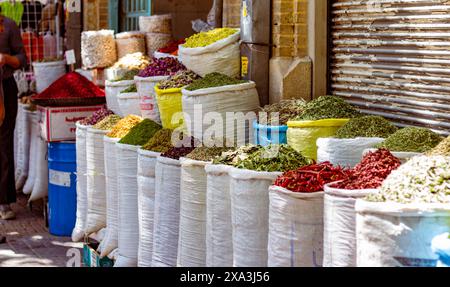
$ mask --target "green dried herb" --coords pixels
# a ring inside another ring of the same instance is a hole
[[[110,115],[92,127],[99,130],[106,130],[104,131],[110,130],[122,119],[120,116],[116,115]]]
[[[303,99],[293,99],[291,100],[284,100],[276,104],[268,105],[261,109],[261,112],[264,112],[268,114],[267,124],[269,124],[273,121],[278,119],[280,125],[286,125],[289,120],[299,117],[303,113],[306,103]]]
[[[313,162],[306,158],[300,153],[296,151],[291,147],[283,144],[284,145],[271,145],[263,148],[256,152],[252,154],[246,159],[240,162],[237,166],[239,168],[252,170],[256,171],[267,172],[284,172],[297,169],[303,166],[309,165]]]
[[[156,133],[158,131],[162,129],[160,125],[149,119],[144,119],[143,121],[131,129],[127,135],[124,138],[123,137],[119,143],[124,144],[139,146],[146,144]]]
[[[431,131],[431,130],[423,128],[411,127],[406,127],[408,128],[401,129],[389,137],[383,142],[375,147],[380,148],[385,148],[393,152],[408,152],[423,153],[428,151],[436,147],[443,139],[440,135]]]
[[[112,80],[111,82],[128,81],[134,80],[134,77],[138,75],[139,71],[140,70],[130,70],[126,72],[123,75]]]
[[[185,157],[187,158],[195,160],[208,162],[221,155],[222,155],[223,152],[230,151],[230,148],[220,147],[198,147],[192,152],[188,155]]]
[[[202,89],[215,87],[219,87],[231,85],[235,85],[240,84],[248,82],[247,81],[235,79],[223,74],[215,72],[216,73],[211,73],[206,75],[204,78],[194,81],[193,83],[186,87],[187,90],[192,91]]]
[[[137,93],[137,86],[134,84],[130,86],[126,89],[120,92],[121,94],[128,93]]]
[[[295,120],[302,121],[312,120],[311,121],[326,119],[348,119],[355,118],[363,116],[356,108],[349,104],[343,99],[339,97],[333,96],[323,96],[306,104],[304,111],[301,116]]]
[[[174,88],[181,88],[185,86],[189,85],[195,81],[196,80],[201,78],[200,76],[191,71],[183,71],[185,70],[177,72],[174,76],[172,76],[168,79],[161,82],[158,86],[158,88],[162,90]]]
[[[142,148],[145,150],[157,152],[164,153],[168,151],[173,148],[172,141],[172,130],[168,129],[162,129],[155,133],[155,134]]]
[[[429,156],[446,156],[450,157],[450,137],[445,138],[440,144],[426,154]]]
[[[336,138],[345,139],[363,137],[370,138],[374,137],[381,138],[387,138],[399,129],[382,117],[378,116],[365,116],[359,118],[351,119],[350,121],[337,131]]]
[[[224,152],[213,160],[213,164],[220,165],[220,164],[224,165],[237,166],[241,161],[246,159],[249,156],[262,148],[261,146],[251,145],[247,145],[236,149],[237,148],[233,149]]]

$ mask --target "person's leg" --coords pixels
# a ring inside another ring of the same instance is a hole
[[[14,166],[14,132],[16,120],[18,104],[17,103],[17,87],[14,79],[12,78],[3,81],[4,98],[5,110],[6,114],[3,124],[0,128],[0,205],[8,206],[10,204],[16,202],[15,175]],[[5,217],[3,213],[1,217]]]

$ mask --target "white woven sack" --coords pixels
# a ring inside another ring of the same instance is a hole
[[[134,78],[137,88],[138,94],[140,98],[140,108],[143,119],[150,119],[158,123],[162,123],[161,122],[158,105],[157,103],[155,90],[154,89],[156,85],[160,82],[169,78],[169,76],[148,77],[146,78],[137,76]]]
[[[403,164],[410,160],[411,158],[422,155],[421,153],[409,152],[392,152],[391,150],[392,155],[399,159],[401,162]],[[370,152],[374,152],[378,150],[376,149],[367,149],[363,151],[363,156],[369,153]]]
[[[368,202],[358,198],[355,206],[356,214],[357,250],[357,267],[435,267],[438,257],[432,252],[431,243],[434,237],[443,233],[448,232],[448,224],[450,221],[450,208],[448,204],[403,204],[391,202]]]
[[[105,83],[105,93],[107,105],[108,108],[116,114],[122,116],[121,110],[119,105],[118,98],[119,94],[130,86],[134,84],[134,80],[129,80],[113,82],[108,80]]]
[[[106,182],[105,175],[104,152],[104,146],[103,139],[107,132],[103,130],[99,130],[92,128],[88,128],[86,138],[86,153],[87,189],[87,221],[85,231],[86,235],[99,231],[101,229],[106,227]]]
[[[119,255],[114,267],[137,267],[139,235],[138,206],[138,184],[137,180],[138,152],[139,146],[128,145],[116,143],[117,159],[118,197],[118,220],[118,241]]]
[[[321,267],[323,255],[323,192],[311,193],[295,193],[281,187],[271,185],[270,190],[269,232],[268,247],[268,267]]]
[[[77,203],[76,222],[75,227],[72,233],[72,241],[77,242],[83,240],[85,232],[86,225],[87,211],[87,193],[86,160],[86,135],[88,126],[81,125],[78,121],[76,124],[76,150],[77,172]]]
[[[41,93],[57,80],[63,76],[66,72],[66,63],[63,59],[63,61],[47,62],[33,62],[33,67],[36,80],[36,89],[37,93]]]
[[[36,175],[34,183],[33,189],[30,196],[29,201],[30,202],[45,198],[48,194],[48,145],[46,141],[39,136],[38,138],[37,145],[36,171]]]
[[[31,128],[30,140],[29,149],[29,168],[28,175],[27,179],[23,188],[23,193],[27,195],[31,194],[33,189],[37,171],[37,158],[38,154],[37,150],[38,146],[38,142],[40,137],[40,127],[38,121],[38,116],[37,112],[32,112],[29,119]]]
[[[118,203],[117,168],[117,157],[116,144],[120,139],[106,136],[103,138],[104,148],[105,176],[106,198],[106,204],[107,208],[106,215],[106,233],[104,241],[102,243],[102,247],[100,256],[105,257],[118,248]]]
[[[317,141],[318,152],[317,150],[319,164],[320,163],[325,162],[330,162],[334,165],[338,165],[344,167],[352,168],[361,162],[363,152],[367,149],[372,148],[376,145],[384,141],[384,139],[380,138],[360,138],[348,139],[326,138],[319,138]]]
[[[230,179],[231,208],[232,214],[233,254],[233,267],[266,267],[268,263],[268,242],[269,220],[269,188],[282,173],[276,172],[259,172],[234,168],[229,171]]]
[[[199,161],[183,158],[181,161],[180,203],[180,220],[178,260],[178,266],[185,267],[206,267],[206,207],[207,185],[207,179],[205,169],[207,162]]]
[[[181,167],[180,162],[181,161],[163,157],[158,157],[157,160],[155,175],[155,202],[153,250],[152,267],[176,267],[177,262],[179,230],[180,192]]]
[[[160,153],[140,149],[138,152],[138,206],[139,228],[139,237],[138,260],[138,267],[152,267],[153,245],[154,212],[155,198],[155,175],[156,161]]]
[[[182,99],[183,111],[185,114],[185,122],[188,129],[188,133],[196,138],[202,139],[205,133],[211,127],[211,123],[207,123],[205,115],[209,113],[220,114],[223,120],[223,129],[224,135],[227,139],[234,140],[238,146],[244,145],[253,141],[253,132],[252,123],[257,118],[249,118],[246,122],[235,124],[235,119],[232,117],[227,117],[227,113],[243,113],[245,117],[247,112],[254,112],[258,110],[260,104],[255,82],[249,82],[247,83],[189,91],[185,89],[182,90]],[[227,130],[226,126],[235,128]]]
[[[87,69],[105,68],[113,65],[117,60],[117,49],[113,30],[102,30],[98,31],[86,31],[82,32],[81,37],[81,54],[83,67]]]
[[[214,165],[210,164],[205,167],[205,171],[207,175],[207,216],[206,239],[206,263],[207,267],[233,267],[233,240],[232,233],[231,210],[230,187],[230,182],[229,171],[233,167],[224,165]]]
[[[356,267],[356,220],[355,203],[358,198],[363,198],[368,195],[377,192],[377,190],[346,190],[331,188],[330,184],[325,186],[324,207],[324,240],[323,263],[323,267]]]
[[[121,112],[120,115],[121,117],[125,117],[129,115],[136,115],[141,116],[140,103],[140,98],[138,93],[120,93],[118,96],[118,102],[119,108]]]
[[[36,124],[38,126],[36,113],[25,110],[29,105],[24,105],[19,103],[17,123],[16,126],[17,142],[15,145],[14,151],[17,153],[16,160],[15,168],[16,190],[22,190],[28,178],[30,163],[31,159],[29,158],[34,154],[30,154],[30,146],[32,130],[33,126],[36,130]]]
[[[233,77],[238,77],[240,73],[240,44],[239,46],[240,30],[237,33],[205,47],[191,48],[186,48],[180,45],[178,54],[181,62],[190,70],[203,77],[207,74],[217,72]]]

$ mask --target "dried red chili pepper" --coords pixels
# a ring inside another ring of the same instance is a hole
[[[349,170],[339,167],[335,167],[329,162],[325,162],[320,164],[314,164],[300,168],[296,170],[286,172],[276,180],[275,185],[285,188],[293,192],[307,193],[311,193],[323,191],[325,185],[334,182],[347,179],[349,174]]]
[[[390,175],[390,173],[400,167],[401,163],[399,159],[392,155],[390,151],[386,149],[380,149],[366,155],[358,165],[353,169],[351,171],[350,177],[346,180],[334,185],[335,188],[351,190],[372,189],[376,189],[380,187],[385,179]]]

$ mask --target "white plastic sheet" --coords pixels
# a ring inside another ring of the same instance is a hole
[[[205,169],[207,162],[193,160],[185,158],[181,160],[180,204],[180,222],[179,239],[178,262],[178,266],[185,267],[206,267],[206,207],[207,185],[207,179]]]
[[[266,267],[268,263],[268,242],[269,220],[269,188],[282,173],[276,172],[272,173],[266,172],[259,172],[234,168],[229,172],[230,176],[230,187],[233,235],[233,262],[234,267]]]
[[[178,249],[180,208],[180,190],[181,168],[180,161],[163,157],[158,157],[156,166],[155,201],[154,228],[152,267],[177,267],[177,262]]]
[[[270,190],[269,236],[268,245],[268,267],[321,267],[323,262],[323,192],[313,193],[295,193],[280,187],[272,186]]]
[[[139,146],[128,145],[116,143],[117,159],[117,167],[118,189],[119,198],[118,203],[119,217],[118,232],[118,241],[119,255],[114,267],[137,267],[139,235],[138,208],[138,183],[137,179],[138,153]]]
[[[231,210],[230,187],[230,182],[229,171],[233,167],[224,165],[213,165],[211,164],[204,167],[207,174],[207,217],[206,240],[206,267],[229,267],[233,266],[233,240],[232,233]]]

